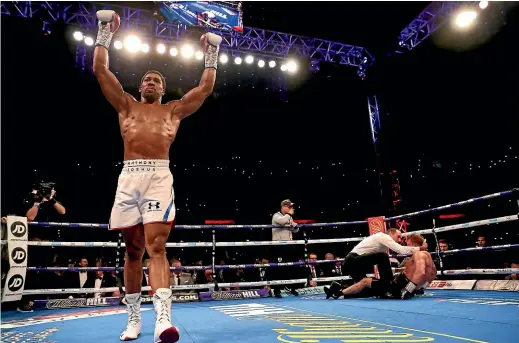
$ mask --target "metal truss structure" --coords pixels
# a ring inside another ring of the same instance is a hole
[[[380,111],[378,101],[376,95],[370,95],[367,99],[369,116],[370,118],[370,124],[372,139],[374,146],[376,153],[378,149],[378,141],[382,127],[381,126]]]
[[[405,28],[403,29],[399,35],[399,46],[411,50],[429,37],[434,32],[452,18],[452,14],[458,10],[463,5],[468,5],[477,4],[477,2],[445,1],[433,1]]]
[[[56,2],[16,1],[12,2],[1,2],[1,15],[13,15],[28,18],[38,18],[42,20],[45,30],[51,22],[59,21],[76,26],[84,31],[97,32],[96,10],[113,9],[117,11],[121,18],[121,31],[134,32],[150,39],[166,41],[183,41],[193,38],[199,39],[201,30],[218,32],[223,38],[221,50],[234,55],[241,55],[247,52],[272,58],[283,58],[300,56],[310,60],[310,65],[317,69],[319,62],[328,62],[365,68],[374,63],[374,57],[363,47],[336,42],[255,28],[245,27],[243,33],[223,31],[216,31],[208,28],[192,27],[161,21],[150,11],[119,6],[88,2]],[[78,56],[79,60],[84,60],[83,56]],[[85,49],[78,49],[79,52]]]

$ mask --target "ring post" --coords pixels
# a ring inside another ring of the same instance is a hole
[[[443,277],[444,274],[444,269],[442,257],[442,252],[439,245],[439,241],[437,236],[435,223],[435,219],[433,217],[433,223],[432,232],[434,236],[436,243],[436,251],[438,256],[440,269],[440,272]]]
[[[123,291],[124,293],[122,285],[123,283],[121,279],[120,270],[120,261],[122,244],[123,236],[122,231],[119,231],[117,244],[116,253],[115,265],[116,269],[115,268],[117,279],[117,281],[119,285],[119,291],[122,297]]]
[[[215,291],[218,291],[218,285],[216,275],[215,262],[216,246],[216,242],[215,231],[213,228],[212,233],[212,274],[213,280],[215,287]]]
[[[304,258],[306,269],[309,270],[308,255],[308,238],[307,233],[305,227],[302,227],[301,229],[303,233],[304,243]],[[312,278],[312,277],[311,273],[307,278],[307,284],[309,285]]]

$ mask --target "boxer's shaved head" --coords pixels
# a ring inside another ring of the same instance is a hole
[[[165,93],[166,86],[166,82],[164,77],[159,71],[153,70],[148,70],[143,76],[139,87],[139,91],[141,95],[141,99],[145,99],[147,103],[152,103],[163,96]]]
[[[143,76],[141,80],[141,86],[144,81],[146,77],[149,74],[156,74],[160,77],[163,87],[164,91],[166,88],[166,81],[164,77],[159,71],[153,70],[148,70]]]

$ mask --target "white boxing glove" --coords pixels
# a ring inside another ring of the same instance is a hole
[[[212,68],[217,69],[217,65],[219,49],[220,45],[222,41],[222,37],[213,33],[209,32],[201,36],[201,43],[205,56],[205,68]]]
[[[98,25],[99,25],[97,38],[96,41],[96,46],[100,45],[108,49],[114,33],[116,32],[120,25],[120,17],[115,11],[111,10],[101,10],[97,12],[97,17],[99,21]]]

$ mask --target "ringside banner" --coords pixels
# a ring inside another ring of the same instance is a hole
[[[171,297],[173,303],[199,301],[199,297],[198,294],[194,293],[173,293]],[[141,295],[141,304],[152,304],[153,302],[153,297],[150,295]],[[125,300],[123,297],[121,300],[121,304],[126,304]]]
[[[267,289],[253,289],[251,290],[239,290],[225,291],[203,292],[200,293],[200,300],[202,301],[225,300],[229,300],[250,299],[268,297],[269,295]]]
[[[462,290],[472,290],[477,280],[444,280],[446,281],[440,280],[433,280],[427,288],[428,289],[441,289]]]
[[[6,229],[8,242],[7,246],[2,246],[2,249],[7,249],[9,257],[9,269],[7,273],[4,289],[3,288],[2,302],[16,301],[21,300],[24,290],[27,267],[28,253],[28,245],[27,247],[28,234],[27,217],[8,216]]]
[[[241,14],[238,7],[226,6],[224,3],[215,1],[208,2],[204,1],[163,1],[156,4],[164,17],[169,21],[186,25],[208,27],[220,30],[230,31],[243,32],[243,26],[241,22]]]
[[[62,299],[40,300],[34,300],[34,310],[53,309],[78,308],[91,307],[99,307],[116,306],[120,305],[120,297],[105,297],[101,298],[82,298]]]
[[[297,289],[297,291],[300,296],[311,295],[315,295],[324,294],[324,286],[318,286],[316,287],[309,287]],[[280,292],[282,297],[292,296],[294,295],[290,292],[285,290],[281,290]]]
[[[519,291],[519,280],[480,280],[476,282],[475,290],[482,290],[503,291]]]

